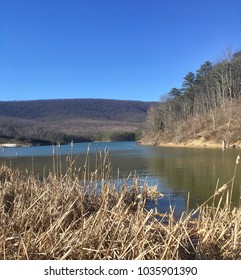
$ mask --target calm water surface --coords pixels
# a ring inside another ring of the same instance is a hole
[[[53,146],[25,147],[10,148],[0,149],[0,161],[14,168],[27,169],[40,174],[51,171],[56,164],[64,173],[67,165],[66,158],[72,157],[76,162],[77,167],[84,166],[87,151],[89,148],[90,170],[95,170],[96,164],[96,155],[103,157],[104,151],[108,150],[112,169],[111,176],[114,181],[118,176],[120,181],[127,178],[131,173],[137,175],[142,185],[146,181],[151,185],[157,185],[159,191],[166,194],[165,198],[158,200],[158,207],[160,211],[168,211],[170,202],[179,213],[185,209],[186,201],[188,193],[190,193],[190,208],[195,207],[203,202],[213,194],[217,183],[220,186],[232,179],[236,160],[239,150],[233,149],[221,150],[223,149],[160,147],[152,147],[140,146],[133,142],[116,142],[104,143],[97,142],[93,143],[74,143],[73,147],[70,145],[64,145],[54,148],[55,155],[53,158]],[[240,195],[239,190],[241,183],[241,162],[237,168],[234,193],[234,203],[238,203]]]

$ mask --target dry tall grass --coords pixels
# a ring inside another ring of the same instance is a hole
[[[145,185],[141,187],[134,177],[132,187],[124,183],[118,190],[114,182],[109,179],[109,172],[110,166],[105,157],[93,173],[88,170],[88,164],[81,170],[74,170],[72,165],[64,176],[52,174],[40,179],[34,175],[21,173],[2,166],[0,172],[0,259],[47,259],[51,260],[70,259],[105,259],[148,259],[241,259],[241,225],[240,208],[231,207],[230,198],[235,176],[223,186],[217,189],[213,196],[209,199],[210,205],[206,201],[197,209],[185,213],[175,222],[172,211],[165,214],[145,211],[145,203],[147,199],[155,199],[160,195],[155,189]],[[220,206],[223,199],[227,199],[223,208]],[[217,204],[213,204],[215,200],[219,200]],[[198,212],[198,218],[193,218]],[[97,187],[101,183],[101,190]]]

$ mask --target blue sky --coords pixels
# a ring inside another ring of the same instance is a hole
[[[190,71],[194,72],[207,60],[214,62],[221,58],[224,51],[230,48],[234,51],[241,49],[241,0],[182,0],[46,0],[0,0],[0,100],[20,100],[66,98],[106,98],[151,101],[156,101],[174,87],[181,87],[184,76]]]

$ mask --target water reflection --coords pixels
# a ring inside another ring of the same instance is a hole
[[[227,150],[223,151],[220,149],[209,149],[171,148],[150,148],[150,155],[148,159],[149,169],[153,171],[153,175],[157,176],[158,171],[160,178],[166,178],[166,185],[171,187],[173,193],[187,197],[188,191],[191,195],[191,207],[194,207],[198,204],[200,204],[207,199],[214,193],[217,183],[221,186],[232,178],[236,159],[238,152],[237,150]],[[239,199],[239,185],[241,181],[240,165],[238,167],[235,180],[234,201],[237,203]]]
[[[158,189],[167,196],[159,201],[158,207],[162,210],[168,208],[170,202],[179,211],[184,209],[188,193],[190,193],[190,207],[193,208],[207,199],[213,194],[217,183],[221,186],[232,178],[236,159],[240,151],[233,149],[209,149],[161,147],[147,147],[139,146],[133,142],[116,142],[112,143],[80,143],[55,147],[55,153],[53,157],[53,146],[11,148],[0,152],[0,160],[9,166],[23,170],[27,169],[33,173],[46,174],[54,170],[60,173],[65,173],[69,166],[69,158],[75,161],[75,167],[78,169],[83,167],[86,161],[86,153],[89,149],[89,162],[88,167],[90,171],[94,171],[103,157],[105,149],[109,151],[109,159],[112,168],[111,175],[112,180],[127,178],[132,173],[138,176],[141,184],[147,182],[151,185],[158,185]],[[239,185],[241,185],[241,174],[240,165],[238,165],[234,187],[234,203],[238,204],[239,196]]]

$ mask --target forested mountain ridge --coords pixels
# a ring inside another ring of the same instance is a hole
[[[157,107],[150,109],[147,119],[141,142],[144,144],[167,145],[165,144],[192,145],[220,145],[223,141],[230,146],[239,146],[241,142],[241,50],[231,54],[225,55],[222,59],[215,63],[207,61],[194,73],[190,72],[184,77],[182,88],[172,88],[165,99]]]
[[[102,120],[109,119],[118,121],[130,119],[141,123],[145,118],[148,109],[155,102],[130,101],[122,100],[100,99],[54,99],[52,100],[12,101],[0,101],[0,117],[12,117],[22,119],[53,119],[58,118],[58,119],[78,117]]]
[[[150,107],[155,105],[155,102],[130,101],[122,100],[100,99],[55,99],[51,100],[8,101],[0,101],[0,134],[1,142],[6,142],[6,140],[25,142],[29,143],[48,142],[89,141],[100,140],[117,140],[134,139],[137,132],[141,129],[146,118],[147,112]]]

